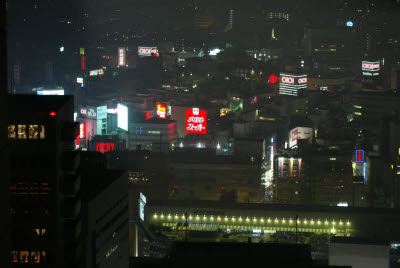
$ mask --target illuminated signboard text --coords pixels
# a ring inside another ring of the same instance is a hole
[[[154,56],[158,56],[158,51],[157,47],[138,47],[138,55],[141,56],[152,56],[152,53]]]
[[[207,121],[207,112],[203,110],[199,110],[198,108],[195,108],[191,109],[187,109],[186,112],[186,132],[189,133],[206,134],[207,132],[207,127],[206,129]]]
[[[118,66],[125,66],[126,64],[126,52],[124,47],[120,47],[119,49],[118,47]]]
[[[376,72],[380,70],[380,64],[379,60],[378,62],[369,62],[363,61],[362,64],[362,69],[363,71],[367,71]]]
[[[80,123],[79,128],[79,138],[81,138],[81,139],[86,137],[85,132],[85,123]]]
[[[165,104],[157,104],[157,114],[159,118],[166,119],[167,112],[167,108]]]
[[[114,148],[115,144],[113,143],[97,143],[96,150],[96,151],[103,152],[114,151]]]
[[[104,70],[102,69],[96,69],[98,70],[94,70],[90,71],[89,76],[93,76],[104,75]]]

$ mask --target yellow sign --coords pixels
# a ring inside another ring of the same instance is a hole
[[[80,55],[84,55],[85,53],[85,52],[84,48],[80,48]]]

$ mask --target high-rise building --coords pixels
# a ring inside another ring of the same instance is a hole
[[[76,155],[74,151],[74,141],[78,133],[78,129],[73,121],[74,101],[73,96],[10,95],[8,99],[9,106],[8,131],[9,165],[10,169],[11,215],[11,225],[10,262],[16,267],[28,264],[37,264],[49,267],[70,267],[76,263],[75,252],[78,248],[79,222],[78,217],[81,203],[76,200],[76,192],[65,194],[66,184],[76,182],[79,178],[75,173],[77,166]]]

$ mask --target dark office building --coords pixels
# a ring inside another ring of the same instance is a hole
[[[76,201],[76,191],[69,191],[64,194],[67,184],[79,179],[75,172],[77,166],[74,160],[74,140],[78,134],[77,124],[73,122],[74,102],[73,96],[56,96],[14,95],[8,97],[8,138],[10,177],[11,210],[11,229],[10,260],[13,267],[25,266],[29,264],[38,264],[42,267],[73,267],[76,261],[74,257],[78,246],[77,240],[80,228],[78,217],[80,209],[80,203]]]

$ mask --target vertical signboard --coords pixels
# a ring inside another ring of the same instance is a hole
[[[119,47],[118,50],[118,66],[125,66],[126,64],[126,52],[125,47]]]
[[[140,191],[139,204],[139,216],[142,221],[144,221],[144,215],[145,217],[144,212],[145,206],[147,202],[146,198]]]
[[[122,129],[126,131],[128,131],[128,107],[125,105],[118,103],[117,108],[118,111],[117,126]]]
[[[194,108],[190,109],[186,109],[186,132],[189,133],[206,134],[207,132],[207,112],[198,108]]]
[[[85,123],[80,123],[79,128],[79,139],[85,138],[86,136],[86,128]]]

